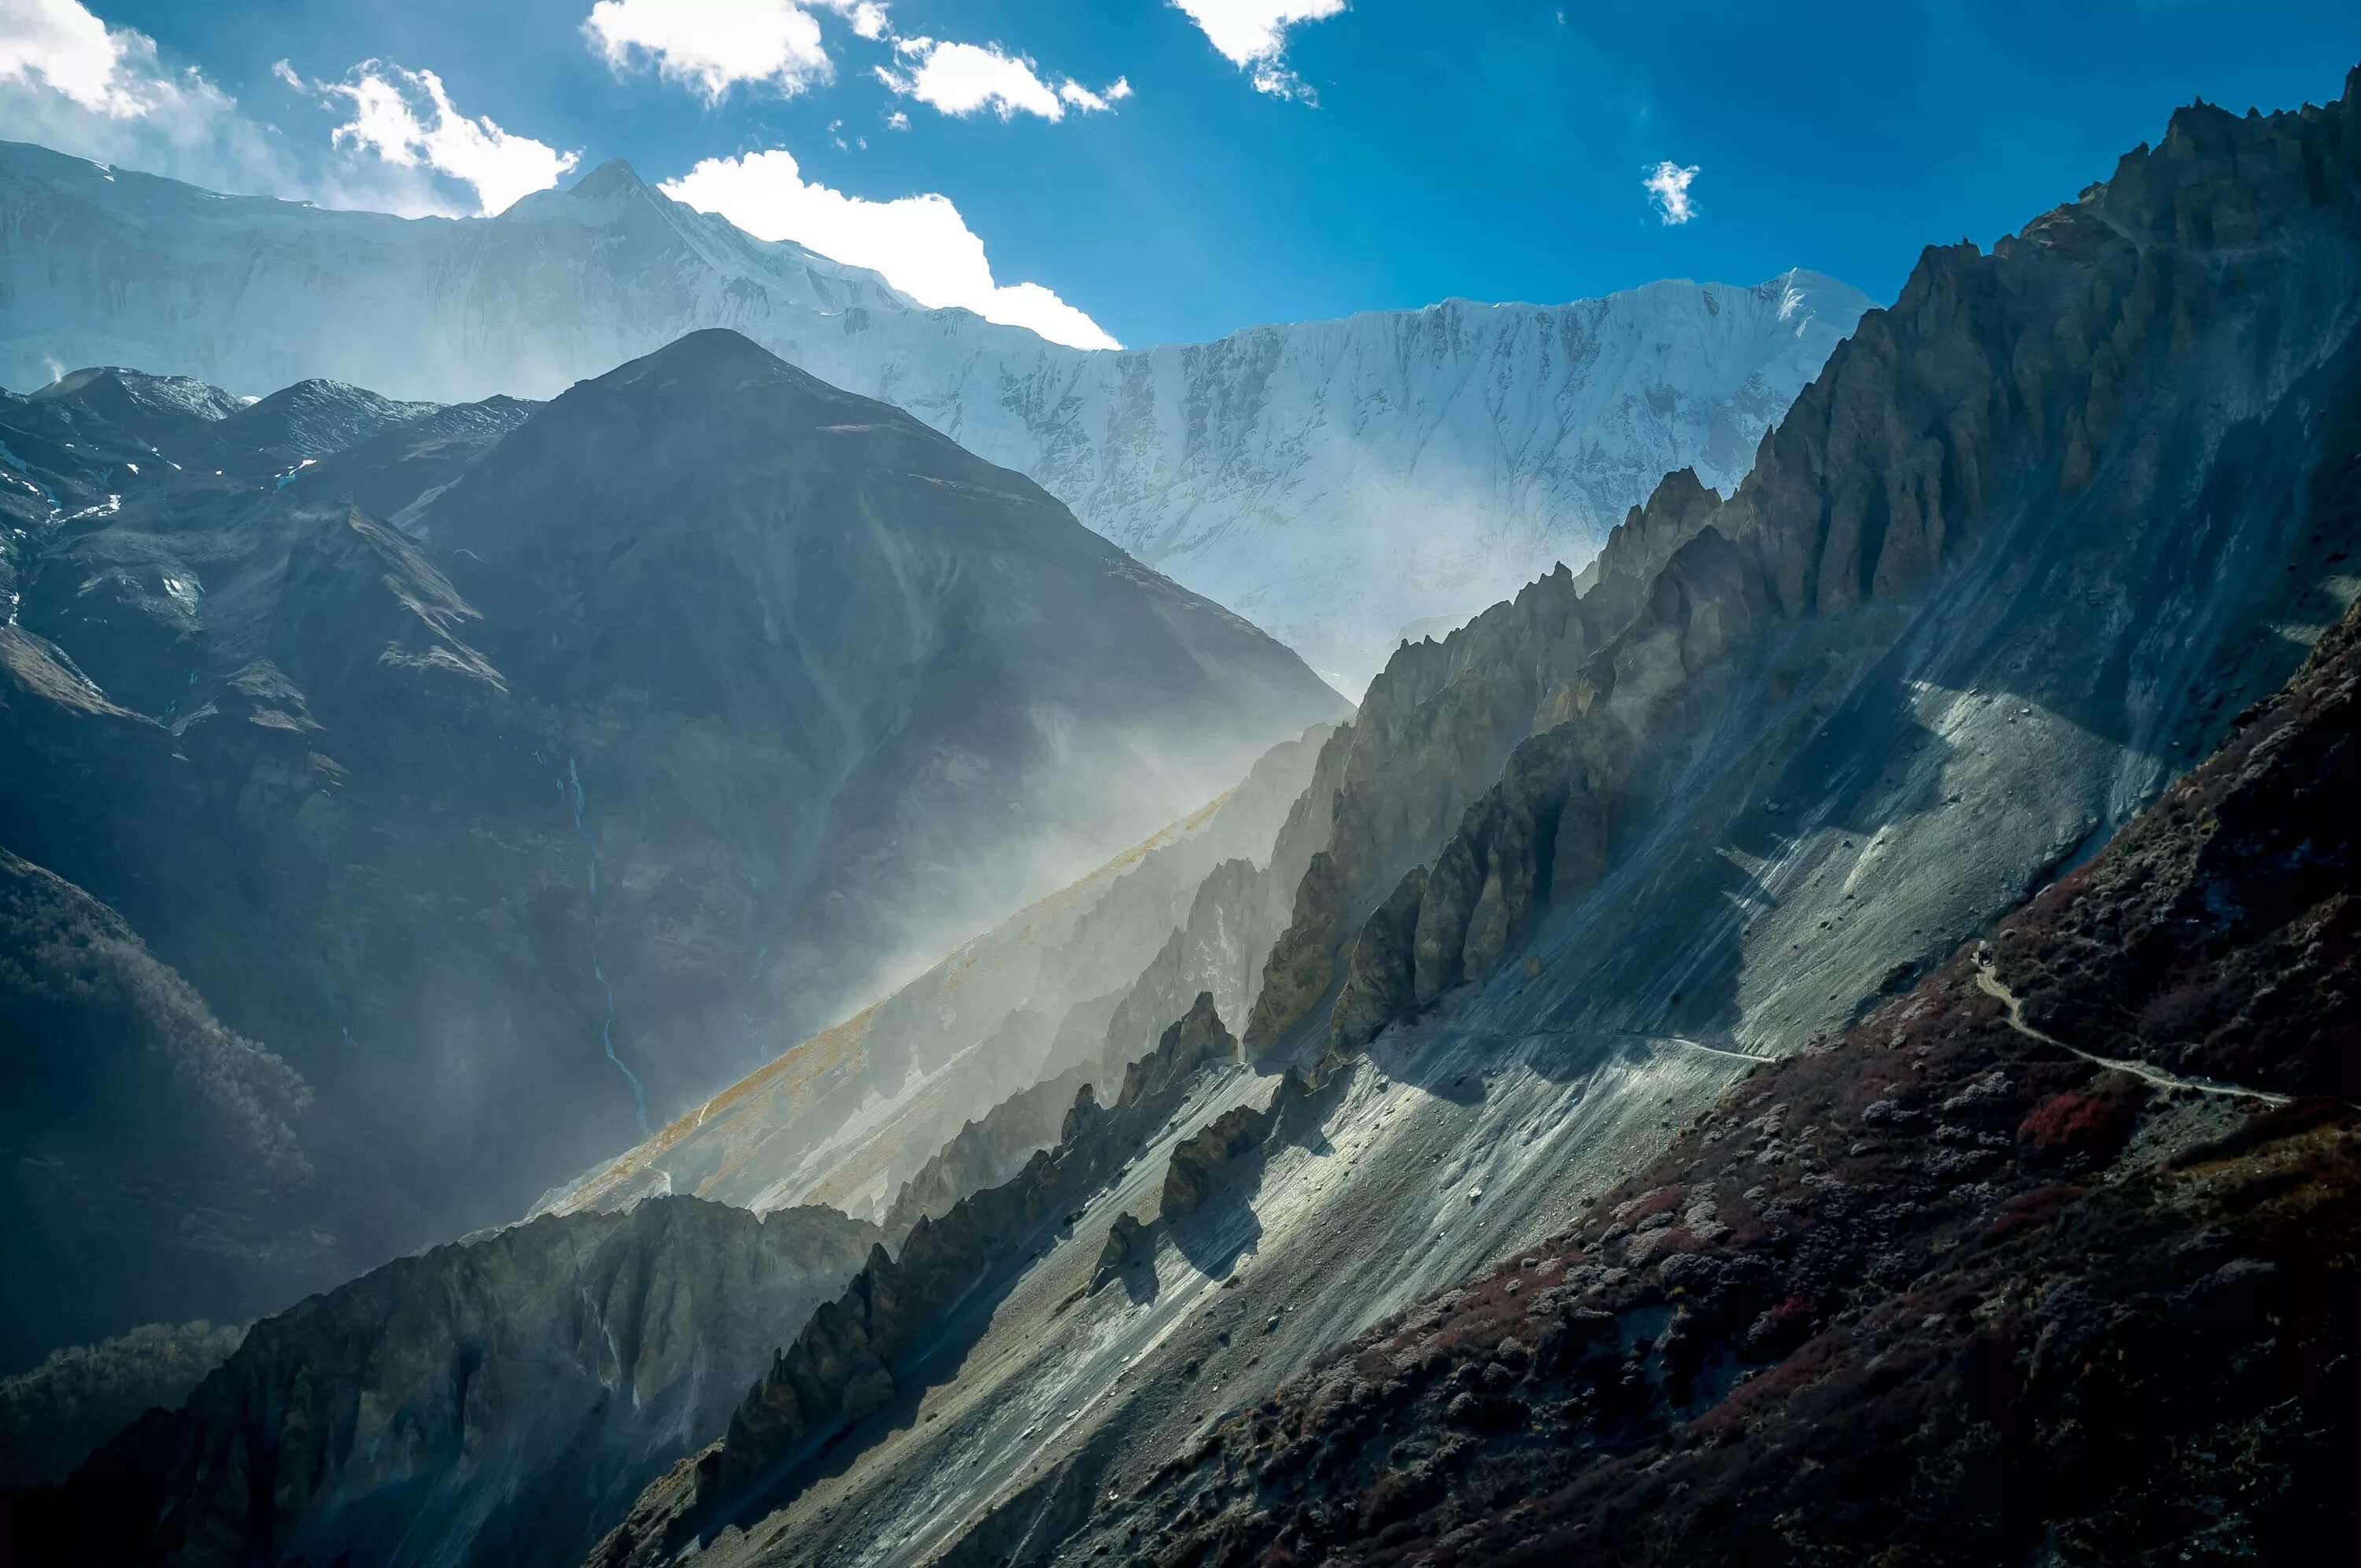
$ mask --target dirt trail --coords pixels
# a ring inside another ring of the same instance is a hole
[[[2141,1061],[2106,1058],[2075,1047],[2027,1024],[2023,1017],[2022,1003],[1997,976],[1988,947],[1976,953],[1978,988],[2003,1003],[2009,1026],[2020,1034],[2100,1066],[2128,1073],[2158,1087],[2249,1100],[2268,1105],[2285,1105],[2291,1101],[2289,1095],[2243,1087],[2208,1079],[2181,1076]]]

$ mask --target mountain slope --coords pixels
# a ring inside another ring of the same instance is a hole
[[[284,1059],[224,1025],[183,976],[160,961],[116,912],[57,876],[0,848],[0,1132],[11,1155],[0,1174],[0,1254],[16,1261],[0,1334],[0,1365],[24,1365],[56,1346],[88,1337],[94,1302],[125,1327],[162,1318],[181,1306],[245,1299],[258,1278],[283,1299],[333,1277],[301,1220],[316,1172],[305,1131],[313,1091]],[[0,628],[0,651],[16,634]]]
[[[37,1366],[0,1380],[0,1493],[62,1481],[91,1454],[148,1409],[176,1407],[243,1342],[243,1325],[217,1325],[200,1320],[179,1325],[148,1324],[93,1346],[55,1350]]]
[[[2361,609],[2320,642],[2291,686],[2242,719],[2231,740],[2080,869],[1848,1033],[1745,1080],[1569,1228],[1463,1288],[1392,1317],[1213,1435],[1191,1463],[1093,1522],[1092,1535],[1224,1563],[1412,1562],[1439,1543],[1482,1562],[1742,1563],[1778,1560],[1991,1563],[2046,1551],[2059,1562],[2290,1561],[2352,1530],[2350,1405],[2361,1384],[2344,1342],[2361,1236],[2361,1137],[2354,1018],[2361,848],[2342,802],[2361,785]]]
[[[1404,649],[1331,742],[1272,855],[1301,871],[1290,930],[1272,948],[1244,1047],[1260,1076],[1214,1075],[1143,1162],[1067,1211],[1071,1227],[936,1321],[957,1356],[890,1365],[901,1404],[811,1443],[767,1442],[754,1422],[651,1488],[600,1562],[655,1563],[692,1538],[711,1563],[1192,1561],[1234,1490],[1152,1516],[1124,1508],[1285,1380],[1401,1309],[1563,1230],[1752,1071],[1870,1015],[2027,892],[2086,859],[2296,667],[2361,589],[2346,565],[2361,528],[2361,116],[2345,102],[2263,118],[2191,107],[2104,182],[1994,247],[1929,250],[1893,311],[1871,315],[1775,432],[1750,478],[1726,501],[1677,477],[1621,532],[1587,583],[1554,574],[1438,645]],[[1649,1212],[1645,1262],[1732,1218],[1684,1207],[1669,1224]],[[1765,1121],[1747,1158],[1819,1177]],[[2201,1023],[2235,987],[2212,981],[2169,1004]],[[1258,1453],[1275,1484],[1322,1449]],[[1273,1518],[1235,1533],[1242,1555],[1277,1541]],[[2107,1110],[2053,1106],[2061,1137]]]
[[[1663,474],[1686,466],[1725,489],[1745,474],[1760,439],[1871,302],[1837,280],[1796,270],[1750,289],[1670,281],[1563,307],[1467,302],[1245,331],[1213,343],[1117,353],[1070,349],[958,311],[923,312],[873,274],[750,236],[663,196],[618,162],[485,220],[403,220],[211,193],[16,144],[0,146],[0,382],[46,380],[45,364],[102,361],[184,371],[249,391],[323,375],[414,398],[545,397],[699,327],[734,328],[827,382],[900,405],[983,457],[1030,476],[1119,546],[1279,635],[1356,695],[1413,621],[1466,616],[1562,558],[1579,565]]]
[[[435,1563],[564,1563],[579,1558],[605,1517],[682,1452],[720,1430],[736,1388],[767,1363],[776,1319],[800,1319],[837,1292],[873,1244],[874,1229],[824,1209],[793,1209],[760,1219],[742,1211],[684,1199],[653,1201],[628,1213],[550,1217],[399,1260],[260,1323],[177,1411],[150,1410],[58,1488],[11,1499],[8,1530],[20,1541],[77,1539],[94,1561]],[[89,1517],[92,1497],[105,1497],[104,1519]]]
[[[1222,798],[961,946],[873,1006],[789,1050],[681,1115],[638,1146],[543,1198],[535,1212],[622,1206],[654,1193],[682,1192],[763,1211],[789,1203],[825,1202],[864,1217],[884,1218],[908,1180],[937,1192],[936,1212],[976,1187],[998,1184],[1052,1142],[1082,1081],[1110,1088],[1126,1064],[1153,1045],[1162,1026],[1120,1015],[1126,990],[1184,931],[1202,886],[1217,868],[1266,861],[1287,809],[1301,791],[1328,726],[1273,748]],[[933,1165],[980,1110],[1015,1094],[1027,1095],[1027,1115],[997,1117],[990,1137],[969,1137],[957,1158],[963,1180]],[[1055,1095],[1039,1092],[1044,1077],[1063,1086]],[[896,1241],[907,1226],[888,1221]]]
[[[362,437],[386,411],[353,389],[306,388],[154,442],[76,411],[74,446],[40,439],[48,399],[0,404],[0,435],[57,498],[20,537],[23,601],[0,633],[0,844],[92,891],[242,1036],[267,1043],[310,1088],[313,1108],[297,1130],[321,1175],[280,1230],[310,1238],[342,1274],[444,1234],[522,1213],[535,1196],[900,981],[936,955],[1207,801],[1342,700],[1289,652],[1247,623],[1137,565],[1019,477],[982,462],[902,412],[829,389],[728,332],[697,334],[539,407],[460,404],[403,422],[286,476],[287,442]],[[106,1291],[77,1298],[79,1318],[19,1348],[34,1355],[166,1316],[242,1321],[291,1296],[278,1272],[178,1311]],[[108,476],[115,446],[227,441],[267,419],[247,463]],[[181,1244],[143,1224],[94,1249],[123,1281],[163,1278],[153,1249]]]

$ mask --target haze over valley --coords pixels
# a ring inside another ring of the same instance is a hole
[[[0,13],[0,1532],[13,1561],[188,1564],[883,1565],[2282,1562],[2349,1532],[2361,1145],[2354,794],[2361,613],[2361,66],[2330,102],[2109,121],[2119,156],[2063,180],[2030,152],[1986,161],[2021,207],[1989,245],[1934,234],[1888,279],[1856,212],[1821,214],[1822,243],[1726,283],[1637,271],[1675,246],[1731,258],[1736,181],[1852,177],[1737,159],[1766,126],[1878,160],[1857,87],[1702,104],[1607,16],[1499,21],[1491,98],[1552,105],[1551,156],[1666,140],[1648,107],[1576,105],[1568,48],[1629,51],[1633,84],[1730,163],[1651,158],[1611,186],[1551,174],[1561,214],[1474,162],[1505,264],[1545,225],[1626,261],[1612,291],[1555,305],[1441,299],[1124,347],[1113,327],[1361,267],[1309,175],[1293,213],[1194,208],[1198,167],[1395,142],[1378,82],[1417,51],[1379,7],[1186,1],[1051,22],[930,16],[917,0],[566,5],[509,83],[336,50],[377,24],[324,12],[308,34],[224,1],[218,37],[42,0]],[[2180,9],[2087,71],[2097,117],[2169,71],[2279,70],[2314,22],[2280,16],[2240,51]],[[1374,205],[1370,233],[1467,271],[1486,247]],[[1293,234],[1216,279],[1171,235]],[[512,39],[533,15],[418,22],[407,48]],[[1124,174],[1148,168],[1187,222],[1146,243]],[[958,197],[853,182],[924,151]],[[264,115],[274,93],[338,123],[309,142]],[[1893,187],[1888,229],[1935,199],[1923,170]],[[1404,211],[1431,212],[1454,180],[1411,167]],[[1933,66],[1862,24],[1895,82]],[[1449,72],[1434,91],[1463,122],[1491,101]],[[1097,224],[1051,175],[1105,183]]]

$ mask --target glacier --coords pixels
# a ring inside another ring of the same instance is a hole
[[[1669,280],[1559,306],[1451,300],[1425,308],[1246,329],[1209,343],[1118,350],[1073,349],[959,310],[926,310],[879,276],[785,242],[765,242],[667,196],[619,160],[486,219],[405,218],[214,192],[18,143],[0,143],[0,385],[37,387],[78,366],[115,363],[261,394],[307,378],[335,378],[397,398],[460,401],[502,392],[542,399],[701,327],[730,326],[831,384],[900,405],[981,455],[1036,480],[1114,543],[1289,642],[1353,697],[1402,637],[1449,626],[1564,561],[1579,567],[1664,475],[1686,466],[1725,493],[1747,473],[1760,440],[1873,302],[1838,280],[1797,269],[1750,287]]]

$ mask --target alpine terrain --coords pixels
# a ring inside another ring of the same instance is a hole
[[[7,1246],[22,1264],[2,1353],[10,1366],[157,1320],[245,1321],[401,1251],[498,1220],[1030,901],[1224,794],[1265,750],[1342,712],[1343,701],[1284,646],[1083,530],[1055,499],[891,408],[826,387],[731,332],[697,333],[538,406],[510,400],[423,410],[336,383],[307,382],[246,407],[201,385],[121,369],[79,373],[0,405],[6,620],[0,627],[0,975],[7,1015]]]
[[[132,365],[255,393],[323,375],[403,396],[465,401],[499,394],[544,398],[700,327],[731,327],[829,383],[902,406],[983,457],[1031,477],[1113,543],[1286,640],[1355,697],[1413,622],[1465,618],[1562,559],[1580,565],[1664,474],[1686,466],[1724,490],[1745,475],[1760,439],[1872,302],[1838,280],[1799,270],[1746,289],[1670,281],[1562,307],[1469,302],[1246,331],[1213,343],[1120,353],[1071,349],[960,311],[925,311],[876,276],[785,242],[764,243],[648,185],[620,161],[482,220],[410,220],[216,193],[18,143],[0,145],[0,384],[41,385],[71,362]]]
[[[0,1001],[38,1026],[10,1050],[8,1255],[39,1260],[16,1313],[0,1541],[106,1563],[950,1568],[1869,1563],[1921,1568],[2311,1562],[2361,1528],[2351,1322],[2361,1309],[2361,68],[2337,102],[2268,115],[2191,104],[2079,194],[1993,243],[1929,246],[1891,306],[1852,317],[1804,276],[1753,291],[1664,285],[1585,307],[1456,307],[1101,356],[1047,349],[686,212],[614,166],[488,222],[436,227],[241,203],[17,150],[14,229],[143,256],[182,312],[94,302],[53,265],[61,314],[126,323],[149,366],[68,375],[0,406],[13,619],[0,632]],[[1228,561],[1357,563],[1331,621],[1229,594],[1267,628],[1383,657],[1349,712],[1302,659],[1106,539],[1219,582]],[[390,279],[427,382],[322,356],[285,394],[248,405],[215,389],[336,335],[313,304],[364,275]],[[548,398],[407,408],[508,356],[550,374],[703,310],[740,313]],[[305,274],[279,332],[226,328],[237,290],[206,280],[266,225]],[[1439,554],[1475,540],[1469,589],[1514,562],[1528,580],[1438,636],[1367,635],[1409,609],[1456,622]],[[1629,455],[1635,506],[1583,488]],[[467,268],[409,268],[426,245],[473,248]]]

